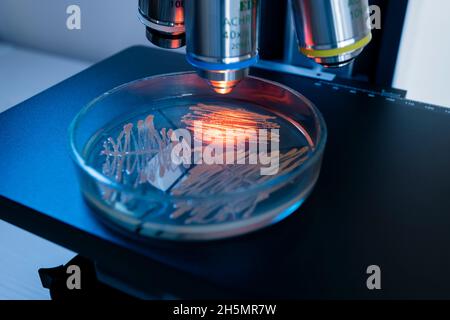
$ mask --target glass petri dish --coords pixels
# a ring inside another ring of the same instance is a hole
[[[176,73],[146,78],[123,85],[102,95],[83,108],[70,125],[69,134],[71,155],[76,165],[82,193],[97,215],[110,226],[136,238],[155,238],[188,241],[220,239],[239,235],[259,229],[281,220],[297,210],[310,193],[318,178],[327,135],[325,123],[320,113],[309,100],[291,89],[277,83],[253,77],[246,78],[228,95],[218,95],[196,73]]]

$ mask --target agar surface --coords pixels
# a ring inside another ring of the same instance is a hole
[[[100,155],[105,157],[102,168],[103,174],[121,184],[130,185],[134,188],[149,184],[175,196],[213,195],[243,191],[253,185],[268,182],[273,176],[260,175],[261,164],[250,165],[244,164],[199,164],[180,170],[180,165],[175,165],[171,158],[172,148],[180,142],[171,140],[173,130],[164,128],[159,131],[155,128],[153,115],[148,115],[145,120],[138,120],[136,127],[131,123],[126,124],[115,140],[111,137],[104,141]],[[218,198],[214,201],[196,201],[178,200],[174,201],[169,217],[185,224],[202,224],[229,221],[251,217],[257,205],[281,187],[275,186],[257,194],[244,192],[239,195],[233,196],[232,201]],[[189,108],[190,112],[181,119],[189,131],[194,130],[195,122],[200,120],[213,136],[221,135],[226,129],[278,129],[279,125],[274,121],[276,117],[255,113],[242,109],[231,109],[214,105],[197,104]],[[302,148],[293,148],[286,152],[279,154],[279,174],[287,174],[302,164],[308,157],[310,148],[306,146]],[[104,200],[115,203],[119,202],[125,206],[134,200],[132,195],[125,195],[108,188],[101,188]],[[160,187],[160,180],[169,181],[164,188]],[[250,156],[246,152],[245,159]]]
[[[260,114],[242,109],[230,109],[225,107],[214,105],[206,105],[200,103],[189,108],[191,112],[183,116],[182,122],[186,125],[188,130],[194,130],[196,120],[197,121],[201,121],[205,129],[218,130],[216,131],[235,130],[262,129],[278,129],[279,125],[273,121],[277,117]]]
[[[103,174],[108,177],[113,177],[116,182],[126,184],[132,182],[134,187],[147,182],[152,183],[156,178],[155,173],[159,173],[162,178],[167,170],[173,170],[177,167],[171,160],[171,140],[172,130],[167,131],[164,127],[159,133],[154,127],[154,115],[148,115],[145,120],[139,120],[137,124],[137,132],[131,123],[125,125],[116,140],[111,137],[104,142],[101,154],[106,157],[102,168]]]
[[[252,193],[246,194],[245,189],[253,185],[264,183],[270,180],[273,176],[264,176],[260,175],[260,165],[208,165],[204,164],[196,166],[189,171],[189,175],[179,184],[173,189],[172,194],[186,196],[200,194],[209,194],[212,196],[216,194],[232,193],[236,191],[240,191],[244,194],[233,196],[232,201],[229,199],[221,199],[201,205],[196,204],[194,205],[189,201],[178,201],[175,205],[176,208],[170,217],[176,219],[186,214],[185,224],[195,223],[200,224],[215,222],[232,221],[245,218],[250,218],[255,209],[257,204],[269,198],[269,196],[280,188],[278,185],[256,194]],[[295,148],[280,156],[280,173],[287,174],[299,166],[307,159],[308,147],[304,147],[300,149]]]

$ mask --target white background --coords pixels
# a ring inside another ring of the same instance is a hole
[[[450,68],[450,0],[409,0],[409,5],[403,38],[396,71],[394,83],[394,87],[408,90],[408,98],[412,99],[445,106],[450,107],[450,84],[449,80]]]

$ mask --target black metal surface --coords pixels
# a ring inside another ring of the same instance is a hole
[[[258,41],[259,54],[261,59],[266,60],[278,61],[283,60],[285,43],[284,42],[286,30],[287,10],[288,4],[286,0],[280,0],[276,1],[268,0],[260,0],[259,36]]]
[[[96,274],[95,266],[91,261],[80,256],[76,256],[66,263],[67,264],[51,268],[42,268],[38,270],[39,275],[43,287],[49,290],[52,300],[58,300],[62,301],[70,299],[79,299],[88,300],[99,299],[107,301],[126,301],[131,300],[134,298],[125,294],[98,281]],[[74,284],[70,278],[73,272],[68,272],[69,266],[77,266],[80,271],[80,277],[79,290],[68,289],[67,282]]]
[[[119,84],[148,75],[189,69],[183,56],[142,47],[133,47],[73,77],[0,115],[0,162],[2,169],[0,176],[0,218],[69,248],[95,261],[105,273],[117,279],[113,284],[119,287],[129,286],[141,292],[157,292],[156,296],[171,296],[188,298],[205,297],[364,298],[450,298],[450,198],[450,115],[446,109],[370,92],[289,75],[254,69],[253,74],[281,82],[299,91],[313,101],[323,113],[329,129],[329,138],[320,179],[313,193],[298,212],[275,226],[239,238],[202,244],[136,243],[114,233],[97,221],[81,198],[73,167],[68,155],[66,130],[70,121],[84,104],[104,92]],[[366,287],[366,268],[374,263],[382,269],[382,291],[369,291]]]

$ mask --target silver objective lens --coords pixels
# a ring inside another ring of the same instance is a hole
[[[187,59],[198,71],[199,75],[208,80],[217,93],[229,93],[248,73],[248,68],[257,61],[257,22],[258,0],[186,0],[186,26],[187,48]]]
[[[183,47],[185,44],[184,7],[184,0],[139,0],[139,17],[141,21],[146,27],[146,34],[149,41],[158,46],[163,48],[172,49]]]
[[[302,53],[316,62],[327,67],[339,67],[349,63],[363,51],[364,47],[371,41],[371,32],[369,22],[369,9],[368,0],[292,0],[293,10],[299,45],[299,48]]]

